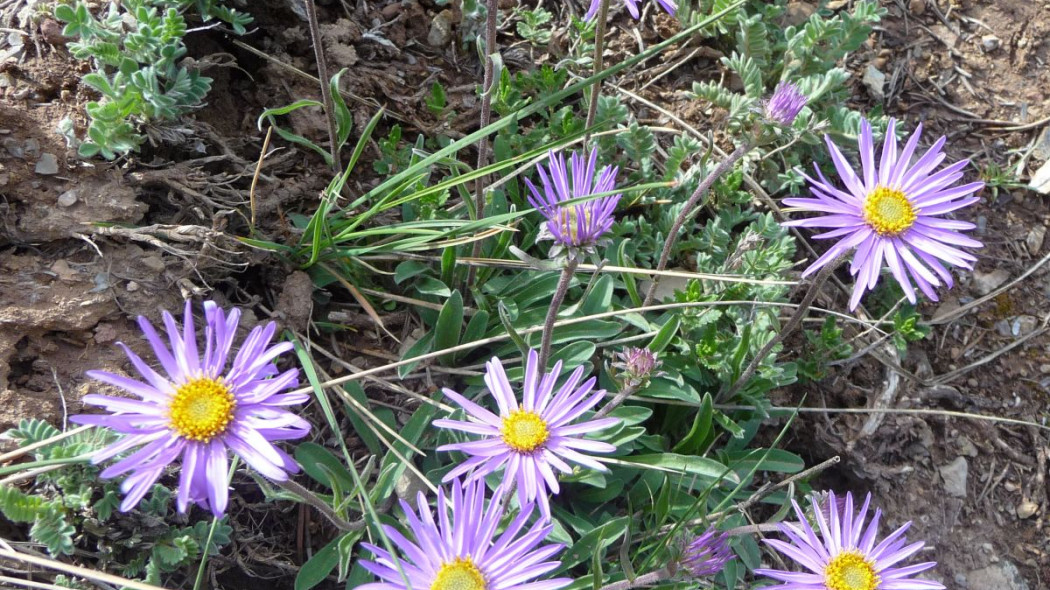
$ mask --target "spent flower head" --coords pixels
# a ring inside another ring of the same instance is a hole
[[[970,161],[960,161],[933,173],[946,157],[942,149],[947,138],[941,137],[912,165],[922,128],[921,123],[899,153],[895,132],[896,121],[890,119],[880,160],[876,164],[871,125],[862,119],[859,148],[863,176],[858,176],[829,137],[825,138],[838,175],[846,190],[839,189],[816,168],[818,180],[803,174],[808,181],[813,198],[788,198],[784,203],[799,210],[826,214],[821,216],[783,223],[789,226],[829,228],[827,232],[815,235],[814,239],[840,239],[803,272],[806,277],[855,248],[850,270],[856,281],[849,304],[851,310],[856,308],[864,292],[875,288],[884,261],[911,303],[917,302],[912,280],[931,300],[938,300],[935,286],[953,286],[952,275],[943,263],[972,270],[976,257],[960,248],[980,248],[983,244],[960,233],[975,228],[973,223],[940,217],[978,202],[979,198],[972,195],[983,187],[982,181],[953,187]]]
[[[764,104],[764,114],[766,119],[784,126],[790,126],[807,102],[808,98],[797,85],[791,82],[781,81],[776,87],[773,94]]]
[[[144,317],[137,320],[166,375],[159,374],[123,343],[119,343],[144,381],[102,371],[87,371],[89,377],[127,391],[141,399],[133,399],[93,394],[83,397],[84,403],[105,408],[113,413],[72,416],[75,423],[106,427],[124,435],[121,440],[97,452],[91,459],[96,464],[137,448],[134,452],[105,469],[100,476],[107,479],[131,472],[120,487],[126,495],[120,507],[124,512],[136,506],[170,464],[181,458],[176,504],[180,512],[185,512],[190,501],[210,509],[215,516],[222,516],[228,502],[228,449],[233,451],[255,470],[274,481],[283,481],[300,469],[291,457],[271,443],[276,440],[300,439],[308,434],[310,427],[306,421],[283,408],[308,401],[308,394],[280,393],[298,384],[298,368],[280,373],[273,360],[294,347],[287,342],[269,346],[276,330],[275,323],[254,327],[227,368],[241,313],[236,307],[227,315],[213,302],[205,301],[204,352],[200,355],[191,305],[187,300],[181,331],[168,311],[163,314],[170,349]]]
[[[712,528],[701,535],[687,539],[683,546],[678,564],[679,570],[695,578],[700,578],[715,575],[721,571],[732,557],[732,551],[729,545],[729,535]]]
[[[361,544],[375,555],[375,561],[361,560],[360,565],[383,581],[358,586],[359,590],[556,590],[572,583],[569,578],[533,581],[559,567],[561,562],[551,559],[565,547],[561,544],[540,545],[553,529],[553,525],[538,522],[522,533],[532,512],[533,505],[525,506],[500,534],[495,534],[504,513],[502,487],[487,504],[484,481],[462,483],[456,479],[451,490],[451,514],[448,507],[444,488],[439,488],[435,516],[421,492],[417,499],[418,512],[405,502],[401,502],[413,538],[409,539],[392,526],[382,525],[386,535],[401,554],[396,562],[387,550],[369,543]]]
[[[498,415],[467,399],[455,391],[444,389],[444,394],[466,411],[468,421],[441,419],[433,421],[435,426],[481,435],[480,440],[442,445],[437,450],[460,450],[471,457],[447,473],[443,481],[447,482],[469,472],[471,480],[479,479],[505,465],[503,486],[516,485],[520,505],[537,503],[544,519],[550,519],[548,494],[558,494],[559,486],[555,471],[571,473],[570,461],[602,472],[608,469],[586,453],[611,453],[616,448],[608,443],[581,438],[582,436],[617,424],[619,419],[611,418],[574,422],[606,396],[605,390],[593,391],[597,380],[593,377],[581,384],[584,368],[579,366],[560,388],[555,389],[555,383],[561,371],[562,362],[558,360],[551,373],[542,373],[535,350],[530,350],[527,360],[520,402],[499,359],[494,357],[487,363],[484,380],[498,407]]]
[[[537,166],[542,186],[541,191],[526,177],[525,182],[531,193],[527,200],[546,218],[539,236],[540,240],[549,239],[554,241],[550,256],[557,256],[565,249],[574,257],[579,251],[587,251],[602,243],[604,234],[608,232],[614,222],[613,214],[620,199],[621,194],[613,194],[580,202],[565,204],[569,201],[615,190],[617,167],[605,166],[595,179],[597,152],[596,146],[586,159],[581,154],[573,152],[568,168],[563,154],[552,150],[549,154],[549,171],[542,165]]]
[[[921,550],[924,542],[907,543],[904,533],[911,526],[909,521],[879,542],[877,536],[881,511],[877,509],[871,521],[865,526],[870,500],[869,493],[860,509],[855,515],[852,494],[847,492],[843,508],[839,509],[836,497],[833,493],[822,503],[817,497],[812,499],[813,515],[817,525],[816,531],[809,523],[803,510],[793,501],[799,523],[780,523],[779,528],[790,542],[766,538],[766,543],[808,570],[802,573],[773,569],[756,569],[755,573],[784,583],[768,589],[797,590],[939,590],[945,588],[939,582],[911,578],[916,574],[934,567],[936,562],[926,562],[904,567],[894,567]]]
[[[662,363],[657,359],[656,354],[645,348],[628,347],[614,354],[614,360],[612,366],[616,371],[616,377],[625,389],[635,390],[647,384],[650,378],[658,376],[663,373],[658,370]]]

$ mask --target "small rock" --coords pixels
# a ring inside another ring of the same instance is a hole
[[[1038,254],[1042,247],[1046,234],[1046,227],[1043,225],[1035,225],[1029,232],[1025,241],[1029,254],[1034,256]]]
[[[57,157],[53,154],[49,153],[42,153],[35,167],[35,173],[43,175],[56,175],[59,171]]]
[[[978,215],[976,222],[977,227],[975,232],[979,235],[985,235],[987,228],[987,217],[983,215]]]
[[[969,588],[1004,590],[1029,590],[1029,585],[1022,577],[1017,567],[1008,561],[1002,561],[987,567],[969,572],[967,576]]]
[[[1050,160],[1050,127],[1045,127],[1037,140],[1032,153],[1035,158],[1042,160]]]
[[[983,51],[987,52],[991,52],[997,49],[1000,45],[1000,39],[994,35],[986,35],[981,38],[981,46]]]
[[[973,457],[978,456],[978,450],[972,441],[968,438],[964,436],[959,436],[956,440],[957,445],[961,454],[966,456]]]
[[[159,255],[151,255],[142,258],[141,262],[145,267],[154,272],[159,273],[163,272],[165,269],[165,264]]]
[[[1038,511],[1039,505],[1031,500],[1026,498],[1017,506],[1016,511],[1018,517],[1022,519],[1026,519],[1034,515]]]
[[[1045,195],[1050,194],[1050,160],[1048,160],[1033,174],[1029,183],[1029,188],[1037,193]]]
[[[427,39],[427,43],[434,47],[445,47],[451,42],[452,36],[452,29],[454,14],[453,10],[444,9],[434,17],[431,23]]]
[[[1028,335],[1034,331],[1038,327],[1039,321],[1035,316],[1027,315],[1022,315],[1013,319],[1011,323],[1011,334],[1016,337]]]
[[[883,100],[885,96],[884,88],[887,76],[872,64],[868,64],[862,79],[863,83],[868,90],[871,97],[877,100]]]
[[[960,456],[950,463],[939,468],[940,475],[944,481],[944,487],[947,493],[951,496],[961,498],[967,498],[967,486],[968,464],[966,459]]]
[[[66,37],[62,34],[63,28],[58,22],[52,19],[45,19],[40,26],[40,31],[42,36],[47,43],[58,46],[64,46],[67,41]]]
[[[1044,364],[1040,365],[1039,369],[1042,374],[1050,374],[1050,364]]]
[[[816,12],[817,8],[816,3],[798,2],[790,2],[787,6],[781,18],[782,25],[787,26],[798,26],[805,22]]]
[[[65,192],[57,198],[57,204],[61,207],[69,207],[73,205],[77,202],[77,193],[75,189],[70,190]]]
[[[134,281],[129,281],[125,287],[127,292],[134,292],[138,291],[140,287],[138,283]]]
[[[36,157],[40,152],[40,144],[38,140],[34,138],[29,138],[24,142],[24,146],[25,154],[30,157]]]
[[[79,272],[71,267],[66,260],[60,259],[50,266],[50,270],[56,274],[60,280],[67,281],[75,281],[78,277]]]
[[[1006,282],[1010,277],[1009,271],[1003,269],[997,269],[990,272],[975,271],[973,277],[974,287],[980,296],[987,295]]]
[[[926,9],[925,0],[911,0],[909,3],[909,8],[913,15],[922,15]]]
[[[2,145],[12,157],[22,159],[25,155],[25,151],[21,142],[12,137],[8,137],[3,140]]]

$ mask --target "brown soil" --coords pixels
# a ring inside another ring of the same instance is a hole
[[[156,322],[162,309],[178,310],[185,295],[223,298],[301,329],[312,310],[304,276],[223,236],[247,234],[248,189],[263,140],[255,121],[262,109],[317,95],[317,85],[288,67],[316,74],[306,25],[285,3],[252,6],[259,30],[242,41],[268,55],[255,54],[214,32],[194,37],[194,58],[216,64],[220,53],[232,54],[238,67],[209,67],[215,82],[210,104],[189,124],[179,147],[149,147],[138,157],[115,163],[79,161],[53,129],[67,115],[83,130],[83,104],[93,97],[78,81],[82,68],[41,23],[42,55],[27,41],[25,56],[0,65],[9,82],[0,93],[0,430],[30,416],[64,424],[67,415],[81,411],[80,397],[94,388],[83,376],[85,369],[127,369],[114,341],[123,340],[141,353],[145,347],[131,319],[142,313]],[[822,482],[874,493],[892,523],[914,520],[912,536],[928,541],[930,558],[942,562],[936,572],[950,588],[983,590],[988,569],[1015,563],[1029,588],[1043,588],[1050,574],[1046,532],[1048,432],[1031,427],[928,415],[885,415],[875,424],[868,415],[806,414],[793,426],[791,446],[812,464],[836,454],[844,459]],[[1047,129],[1046,123],[1010,130],[1048,117],[1050,4],[1025,0],[898,0],[882,2],[890,13],[865,50],[852,58],[857,106],[874,105],[860,78],[869,63],[887,74],[885,108],[911,125],[924,120],[930,132],[950,135],[952,155],[1007,166]],[[833,408],[893,407],[963,411],[1043,423],[1050,386],[1050,339],[1045,332],[1050,279],[1046,266],[999,297],[936,329],[895,368],[869,356],[837,369],[824,383],[806,388],[807,406]],[[348,15],[336,2],[321,9],[331,70],[351,68],[342,80],[359,130],[382,104],[389,109],[380,134],[397,121],[408,131],[459,137],[476,126],[478,59],[442,32],[460,16],[424,1],[373,5],[368,15]],[[1043,197],[1013,189],[979,207],[986,247],[977,271],[1003,270],[1015,278],[1046,255],[1050,243],[1034,243],[1033,228],[1046,226],[1050,213]],[[319,157],[279,145],[280,151],[268,157],[256,195],[257,236],[293,239],[286,214],[308,208],[330,177]],[[706,115],[681,93],[697,76],[718,75],[717,53],[700,50],[688,64],[643,92],[636,89],[661,71],[659,62],[632,79],[636,90],[704,130]],[[458,115],[451,123],[434,118],[422,102],[434,81],[442,82]],[[973,281],[964,278],[941,305],[925,304],[920,312],[929,319],[980,296]],[[317,112],[289,117],[292,129],[322,145],[326,132]],[[943,476],[962,459],[968,472],[963,495],[950,496]],[[675,30],[669,20],[655,14],[656,29],[640,28],[643,42],[651,44]],[[625,27],[615,29],[610,47],[634,52],[639,40]],[[42,153],[56,156],[58,173],[40,175],[35,169]],[[901,376],[893,397],[879,400],[891,370]],[[350,295],[333,291],[324,293],[361,316]],[[543,57],[518,48],[509,53],[526,63]],[[368,173],[354,181],[356,193],[376,182]],[[778,402],[793,406],[803,389],[791,389]],[[130,224],[144,231],[111,230],[100,223]],[[369,171],[376,152],[372,145],[359,169]],[[792,12],[811,13],[813,3],[795,2]],[[1021,338],[1028,338],[1007,352],[974,366]],[[1037,154],[1026,161],[1026,174],[1042,163]],[[372,345],[355,342],[348,350],[357,352]],[[550,50],[570,41],[556,35]]]

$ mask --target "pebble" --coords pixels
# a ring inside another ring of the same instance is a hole
[[[57,198],[57,204],[61,207],[69,207],[73,205],[77,202],[77,193],[75,189],[72,189],[65,192]]]
[[[1039,507],[1037,503],[1026,498],[1017,506],[1016,511],[1018,517],[1022,519],[1026,519],[1032,516],[1037,512]]]
[[[946,492],[951,496],[962,498],[967,498],[967,487],[968,465],[966,458],[960,456],[950,463],[939,468],[940,475],[944,481],[944,487]]]
[[[1024,336],[1030,334],[1038,327],[1039,319],[1034,316],[1028,315],[1022,315],[1015,318],[1011,324],[1011,331],[1013,336]]]
[[[1043,225],[1035,225],[1029,232],[1025,241],[1029,254],[1033,256],[1037,255],[1041,249],[1046,235],[1046,227]]]
[[[909,4],[909,8],[913,15],[922,15],[926,9],[925,0],[911,0]]]
[[[138,283],[134,281],[129,281],[125,287],[127,292],[134,292],[138,291],[140,287]]]
[[[52,45],[64,46],[67,41],[66,37],[62,34],[63,26],[53,19],[45,19],[40,26],[40,31],[42,36],[46,42]]]
[[[983,215],[978,215],[976,222],[977,227],[975,232],[979,235],[984,235],[986,231],[987,227],[987,217]]]
[[[35,173],[43,175],[56,175],[59,171],[57,157],[53,154],[49,153],[42,153],[35,167]]]
[[[1033,190],[1044,195],[1050,194],[1050,160],[1047,160],[1031,177],[1029,183],[1029,187]]]
[[[871,97],[881,101],[885,96],[884,90],[886,79],[886,75],[882,72],[873,64],[869,64],[866,69],[862,79],[863,83],[868,90]]]
[[[981,295],[986,295],[1005,283],[1010,277],[1009,271],[1003,269],[997,269],[990,272],[975,271],[973,275],[974,286],[977,292]]]
[[[1016,566],[1010,562],[1005,560],[984,568],[969,572],[967,576],[969,587],[977,589],[1014,590],[1029,590],[1029,586]]]
[[[1000,40],[997,36],[993,35],[986,35],[981,37],[981,43],[982,49],[986,52],[991,52],[997,49],[1000,45]]]
[[[1041,364],[1039,368],[1040,372],[1044,374],[1050,374],[1050,364]]]
[[[9,154],[14,157],[19,159],[24,158],[25,152],[24,148],[21,142],[12,137],[8,137],[3,140],[2,144]]]

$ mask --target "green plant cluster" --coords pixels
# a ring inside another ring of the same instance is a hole
[[[200,561],[206,546],[208,555],[215,555],[230,542],[231,528],[223,522],[216,523],[214,532],[208,522],[202,521],[183,527],[172,524],[172,492],[162,484],[155,485],[136,513],[131,515],[119,515],[120,495],[118,481],[98,479],[99,469],[89,464],[86,458],[116,439],[110,431],[94,429],[33,450],[33,462],[17,466],[18,470],[54,466],[59,468],[36,475],[29,493],[12,485],[0,485],[0,512],[13,523],[30,523],[29,536],[32,541],[41,545],[53,556],[72,555],[76,546],[92,548],[99,554],[101,568],[111,564],[124,576],[143,579],[146,583],[161,584],[161,576],[194,565]],[[24,446],[41,442],[61,434],[55,427],[36,419],[22,419],[17,427],[1,435]]]
[[[86,3],[78,0],[75,4],[58,4],[54,11],[55,17],[66,24],[62,34],[77,40],[69,44],[70,51],[78,59],[91,61],[94,71],[84,76],[82,81],[101,95],[101,100],[88,102],[86,109],[90,120],[86,138],[79,144],[78,153],[84,157],[102,156],[108,160],[139,149],[146,139],[141,130],[144,125],[170,122],[199,108],[211,87],[211,79],[202,75],[194,68],[184,66],[181,61],[187,54],[184,38],[188,30],[184,12],[193,5],[204,20],[217,18],[227,22],[240,34],[251,20],[249,16],[208,0],[129,0],[111,3],[101,15],[92,14]]]

